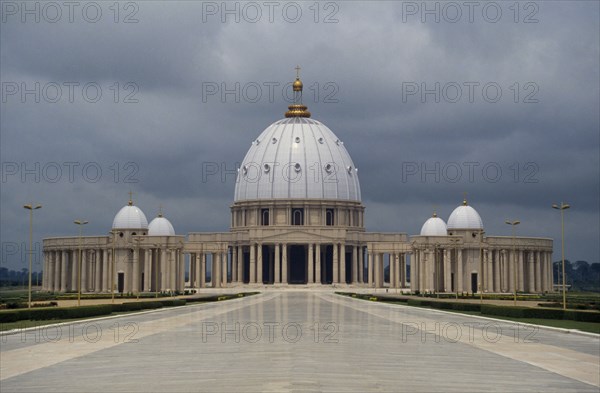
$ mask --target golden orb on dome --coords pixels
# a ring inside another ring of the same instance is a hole
[[[302,91],[303,87],[303,84],[299,78],[295,78],[297,79],[293,82],[293,91]]]

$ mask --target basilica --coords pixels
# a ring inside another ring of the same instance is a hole
[[[97,236],[48,238],[43,240],[43,290],[54,292],[77,291],[80,280],[83,293],[105,293],[113,291],[129,293],[154,292],[177,292],[234,286],[273,287],[300,285],[311,287],[329,286],[336,287],[393,288],[406,292],[419,293],[510,293],[514,291],[538,293],[553,291],[552,238],[487,236],[479,213],[465,199],[450,215],[446,222],[435,214],[425,221],[419,234],[367,232],[364,226],[365,207],[362,202],[358,171],[342,140],[324,124],[314,119],[302,101],[303,84],[298,76],[293,83],[294,99],[283,119],[274,122],[254,139],[238,171],[231,213],[230,229],[226,232],[176,234],[173,224],[160,212],[149,224],[143,211],[130,199],[114,218],[110,235]]]

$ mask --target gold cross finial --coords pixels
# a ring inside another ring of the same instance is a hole
[[[132,206],[133,204],[133,202],[132,197],[133,193],[130,189],[129,194],[129,200],[128,205]]]
[[[467,204],[467,192],[463,192],[463,205],[466,206]]]
[[[299,79],[299,73],[301,69],[301,68],[298,64],[295,68],[297,73],[297,77],[295,78]]]
[[[163,206],[161,203],[159,206],[159,212],[158,217],[163,217],[162,208],[163,210]]]
[[[437,206],[438,205],[434,205],[433,208],[433,217],[437,217],[437,212],[436,214]]]

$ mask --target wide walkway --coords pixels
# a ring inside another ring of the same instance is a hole
[[[600,338],[524,327],[508,322],[492,321],[428,310],[357,300],[322,291],[269,291],[267,293],[240,299],[103,319],[98,321],[38,329],[25,333],[1,337],[0,384],[2,392],[314,392],[322,391],[391,392],[503,391],[518,392],[598,392],[600,384],[599,366]]]

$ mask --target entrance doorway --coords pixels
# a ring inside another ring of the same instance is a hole
[[[118,275],[118,291],[119,293],[123,293],[124,289],[124,272],[119,272]]]
[[[289,284],[307,284],[307,254],[305,245],[290,245],[289,248]]]
[[[478,287],[477,282],[478,274],[476,273],[472,273],[471,276],[471,287],[472,293],[476,293],[478,290],[477,286]]]

